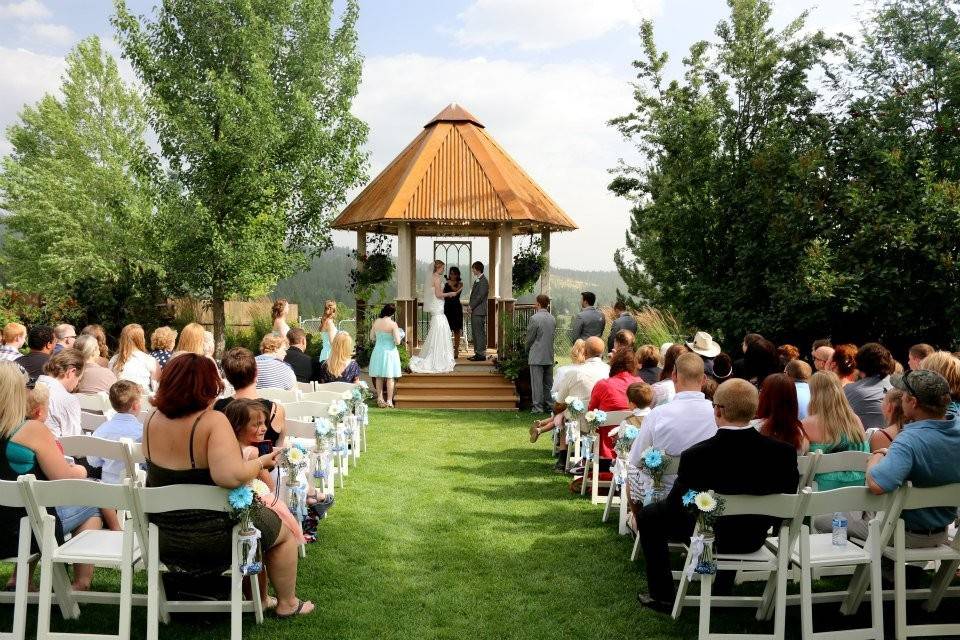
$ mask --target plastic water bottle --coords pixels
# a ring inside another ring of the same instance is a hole
[[[848,523],[845,514],[840,512],[835,512],[832,521],[832,542],[833,546],[841,547],[845,547],[847,543],[847,533]]]

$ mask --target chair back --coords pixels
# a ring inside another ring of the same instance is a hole
[[[742,495],[741,494],[729,495],[716,494],[715,497],[724,501],[722,516],[753,515],[760,515],[778,518],[795,518],[798,512],[802,513],[803,506],[809,498],[809,493],[794,494]]]
[[[607,420],[599,427],[606,427],[617,426],[633,414],[631,410],[623,410],[621,411],[613,411],[607,412]]]
[[[314,391],[327,391],[339,393],[346,391],[351,391],[356,386],[354,383],[344,382],[332,382],[328,383],[315,383]]]
[[[105,415],[90,413],[86,411],[81,411],[81,430],[88,432],[93,432],[108,419]]]
[[[107,413],[107,411],[112,410],[107,394],[102,391],[97,393],[79,393],[75,395],[80,404],[81,410],[93,413]]]
[[[0,480],[0,506],[14,508],[25,508],[26,504],[20,487],[18,481],[14,480]]]
[[[338,400],[343,400],[343,391],[320,390],[302,394],[300,400],[305,401],[328,403],[328,404]]]
[[[306,400],[300,400],[300,401],[288,403],[283,403],[284,410],[288,419],[311,419],[314,417],[327,417],[329,409],[330,403]]]
[[[93,456],[115,460],[124,460],[126,456],[124,452],[125,445],[120,442],[86,435],[78,436],[64,436],[59,441],[65,455],[75,457],[84,457]]]
[[[960,507],[960,483],[949,484],[936,487],[917,487],[909,482],[902,490],[904,494],[903,510],[936,507],[943,507],[947,508]]]
[[[257,389],[257,393],[260,398],[282,403],[289,403],[298,401],[300,398],[300,391],[296,389],[288,390],[276,388],[264,388]]]
[[[843,487],[827,491],[821,491],[811,492],[811,496],[806,508],[806,516],[814,516],[839,512],[861,511],[880,512],[885,512],[889,509],[891,494],[878,495],[872,494],[866,486],[854,486],[852,487]]]
[[[219,486],[179,484],[160,487],[141,488],[136,491],[138,507],[144,514],[163,513],[172,511],[189,509],[219,512],[229,512],[230,508],[227,497],[230,491]]]
[[[124,510],[130,510],[130,484],[116,485],[87,480],[75,479],[50,480],[46,481],[37,480],[34,475],[28,474],[18,479],[22,487],[26,487],[27,494],[25,498],[41,511],[49,507],[78,506],[86,506]]]
[[[288,418],[285,422],[287,436],[294,438],[315,439],[316,429],[315,425],[313,421],[293,419]]]
[[[797,464],[799,476],[798,491],[810,485],[811,480],[815,474],[822,454],[818,451],[799,456],[797,459]]]
[[[315,391],[315,382],[297,382],[297,389],[302,393],[309,393]]]
[[[818,474],[841,471],[865,471],[868,462],[870,458],[870,453],[861,451],[845,451],[836,453],[822,454],[819,459],[818,465],[816,469],[816,474]]]

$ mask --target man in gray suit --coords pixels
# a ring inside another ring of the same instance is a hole
[[[607,350],[612,353],[614,340],[617,334],[622,330],[626,330],[636,334],[638,327],[635,318],[627,311],[625,303],[619,299],[613,307],[614,309],[615,318],[612,323],[607,343]]]
[[[536,298],[534,306],[535,312],[528,321],[526,337],[532,392],[532,413],[547,413],[550,408],[550,398],[553,381],[554,347],[556,328],[556,320],[549,311],[550,297],[540,293]]]
[[[471,292],[469,301],[471,318],[471,327],[474,344],[475,355],[468,359],[474,361],[486,361],[486,348],[487,316],[489,284],[484,274],[484,266],[481,262],[477,261],[472,264],[472,272],[475,280]]]
[[[594,293],[588,291],[581,294],[581,304],[582,310],[574,319],[573,325],[570,333],[571,341],[574,342],[579,339],[586,339],[590,337],[601,337],[606,323],[605,316],[595,307],[596,297]]]

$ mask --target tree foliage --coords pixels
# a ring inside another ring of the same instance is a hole
[[[114,58],[103,52],[98,38],[82,40],[67,56],[67,67],[61,88],[62,98],[47,94],[36,105],[23,108],[19,121],[7,130],[14,151],[4,159],[0,177],[1,207],[8,211],[3,249],[4,284],[21,291],[39,294],[47,307],[75,308],[75,317],[87,316],[108,324],[121,324],[132,314],[148,314],[155,306],[163,271],[151,246],[153,204],[157,190],[157,168],[144,139],[148,119],[142,99],[121,81]]]
[[[610,189],[635,203],[625,246],[614,258],[635,304],[647,302],[674,310],[692,324],[716,331],[733,344],[745,331],[760,331],[782,339],[802,340],[827,334],[860,340],[879,338],[894,343],[920,336],[945,344],[958,335],[957,298],[942,299],[957,283],[958,212],[957,151],[958,31],[956,9],[935,0],[902,0],[881,5],[866,24],[862,47],[804,29],[805,13],[779,33],[770,27],[771,5],[765,0],[729,0],[731,14],[717,26],[715,43],[695,42],[684,62],[684,80],[664,83],[666,55],[656,49],[649,22],[640,31],[645,56],[637,62],[636,109],[612,123],[637,144],[644,162],[639,166],[620,165]],[[835,69],[821,64],[833,54],[846,54],[846,64]]]
[[[265,293],[281,278],[306,265],[305,257],[329,247],[329,221],[347,193],[363,179],[367,157],[361,150],[368,128],[349,112],[360,79],[361,59],[356,47],[357,1],[348,1],[335,26],[333,0],[197,0],[190,2],[162,2],[151,18],[132,16],[123,0],[116,0],[117,14],[114,20],[123,50],[147,89],[153,124],[170,171],[170,188],[164,193],[160,216],[169,231],[160,247],[165,265],[185,292],[212,300],[218,347],[223,345],[223,299]]]

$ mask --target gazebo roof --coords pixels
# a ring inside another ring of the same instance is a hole
[[[345,230],[374,230],[396,234],[398,222],[414,222],[418,232],[451,235],[483,235],[505,222],[511,222],[515,233],[574,230],[578,227],[487,132],[483,124],[463,107],[453,103],[428,122],[421,133],[348,205],[332,224],[333,228]]]

